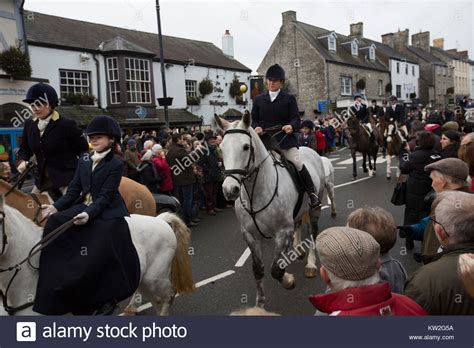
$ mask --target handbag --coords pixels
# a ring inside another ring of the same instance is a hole
[[[397,206],[398,206],[406,204],[407,184],[408,175],[400,175],[394,188],[393,193],[391,199],[391,203]]]

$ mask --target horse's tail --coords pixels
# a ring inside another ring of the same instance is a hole
[[[177,247],[173,259],[171,269],[171,281],[178,294],[188,293],[193,292],[195,288],[191,270],[190,261],[188,253],[191,241],[190,236],[190,231],[184,222],[174,213],[165,212],[159,215],[159,217],[168,223],[174,231],[177,241]]]

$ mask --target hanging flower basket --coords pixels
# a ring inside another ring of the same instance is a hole
[[[199,92],[203,98],[204,97],[212,93],[214,88],[214,84],[213,83],[209,78],[204,78],[199,84]]]
[[[20,50],[21,45],[19,42],[16,47],[13,46],[6,50],[0,53],[0,68],[5,71],[6,74],[16,79],[21,78],[26,78],[31,77],[32,71],[29,56]]]

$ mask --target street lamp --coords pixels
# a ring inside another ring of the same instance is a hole
[[[172,102],[172,98],[168,98],[167,95],[165,75],[164,57],[163,42],[161,28],[160,9],[159,0],[156,0],[157,21],[158,27],[158,33],[160,49],[160,58],[161,72],[162,80],[163,94],[163,98],[159,98],[157,99],[160,106],[164,106],[165,123],[165,127],[169,129],[168,107]]]

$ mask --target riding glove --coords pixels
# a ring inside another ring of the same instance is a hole
[[[17,168],[17,170],[21,173],[23,173],[25,171],[28,164],[28,162],[26,161],[21,161]]]
[[[88,213],[84,212],[82,212],[74,217],[74,224],[77,225],[81,225],[86,224],[89,219],[89,217]]]
[[[53,214],[57,213],[58,211],[54,206],[54,205],[43,204],[41,205],[42,213],[42,217],[43,219],[48,217]]]

